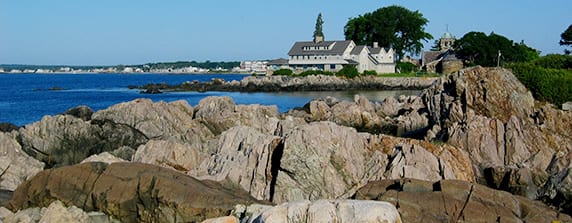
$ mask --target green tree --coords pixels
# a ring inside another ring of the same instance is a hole
[[[460,39],[455,42],[455,47],[457,54],[466,60],[469,65],[496,66],[499,62],[499,51],[500,53],[500,63],[525,62],[529,62],[538,58],[540,53],[540,52],[528,46],[523,42],[519,43],[515,43],[511,40],[501,35],[493,33],[487,35],[481,32],[469,32]]]
[[[315,26],[315,30],[313,36],[315,39],[318,36],[324,37],[324,35],[322,29],[323,23],[324,23],[322,18],[322,14],[320,12],[317,18]]]
[[[565,46],[571,46],[572,44],[572,25],[570,25],[561,35],[560,45]],[[565,54],[569,55],[571,52],[570,50],[566,49],[565,50]]]
[[[441,50],[440,41],[439,39],[436,39],[431,47],[430,51],[431,50],[432,51],[439,51]]]
[[[378,42],[381,47],[389,47],[394,48],[399,58],[403,58],[406,52],[417,56],[422,52],[423,46],[422,41],[426,42],[433,38],[429,33],[425,32],[425,27],[428,21],[419,11],[412,11],[400,6],[390,6],[382,8],[370,13],[366,13],[355,18],[351,18],[344,27],[344,31],[346,40],[352,40],[358,44],[363,45],[370,45],[374,42]]]
[[[399,71],[401,73],[410,73],[417,72],[418,70],[417,66],[414,64],[410,62],[397,62],[396,67]]]

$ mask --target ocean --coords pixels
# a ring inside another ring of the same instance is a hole
[[[276,105],[281,113],[297,107],[301,107],[313,99],[331,96],[344,100],[352,100],[355,94],[360,94],[371,100],[380,101],[387,97],[405,94],[410,95],[418,94],[420,91],[376,91],[318,92],[289,92],[267,93],[225,92],[166,92],[162,94],[141,94],[139,89],[129,89],[129,86],[139,86],[151,83],[179,84],[184,82],[197,80],[201,82],[209,81],[213,78],[221,78],[228,81],[241,79],[249,75],[239,74],[0,74],[0,123],[10,123],[21,126],[41,120],[42,116],[60,114],[71,108],[81,105],[85,105],[97,111],[119,103],[133,100],[139,98],[148,98],[154,101],[165,101],[186,100],[193,106],[197,105],[200,100],[209,96],[231,96],[237,104],[251,104]]]

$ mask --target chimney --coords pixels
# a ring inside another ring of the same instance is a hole
[[[373,42],[373,48],[379,48],[379,46],[378,42]]]
[[[315,36],[314,39],[314,43],[319,43],[324,41],[324,37],[322,36]]]

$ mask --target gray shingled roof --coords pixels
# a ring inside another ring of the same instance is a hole
[[[341,55],[347,48],[351,42],[351,40],[344,41],[324,41],[319,43],[315,43],[312,41],[295,42],[291,49],[288,53],[289,56],[312,55]],[[305,47],[312,47],[327,46],[331,46],[329,45],[334,44],[331,50],[308,50],[306,51],[302,49]]]
[[[357,46],[352,50],[350,54],[353,55],[359,55],[360,53],[365,47],[364,45],[359,45]]]
[[[440,55],[444,52],[436,51],[425,51],[423,54],[423,64],[426,64],[436,60],[439,59]]]
[[[278,59],[271,60],[266,64],[271,65],[287,65],[288,63],[288,59],[280,58]]]
[[[384,48],[380,47],[376,48],[369,46],[368,47],[368,51],[369,49],[370,53],[375,54],[379,54],[382,48],[386,52],[390,51],[389,50],[388,48]]]

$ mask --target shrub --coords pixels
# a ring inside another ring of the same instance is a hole
[[[297,76],[301,76],[318,75],[333,75],[333,73],[328,71],[318,70],[307,70],[302,72]]]
[[[414,64],[409,62],[398,62],[396,65],[397,69],[401,72],[399,73],[411,73],[416,72],[418,71],[418,67]]]
[[[293,74],[293,71],[289,69],[280,69],[275,71],[274,70],[273,75],[280,75],[289,76]]]
[[[532,93],[536,100],[547,101],[556,105],[559,106],[568,101],[572,101],[572,71],[564,69],[548,69],[528,63],[521,63],[517,64],[512,64],[508,66],[516,76]]]
[[[359,76],[359,73],[356,67],[351,65],[346,65],[340,70],[336,73],[337,76],[341,76],[345,77],[352,78]]]
[[[377,74],[378,73],[374,70],[368,70],[364,71],[363,75],[369,75],[376,76]]]
[[[572,69],[572,56],[568,55],[553,54],[549,54],[538,59],[533,62],[536,66],[539,66],[543,68],[556,69]]]

